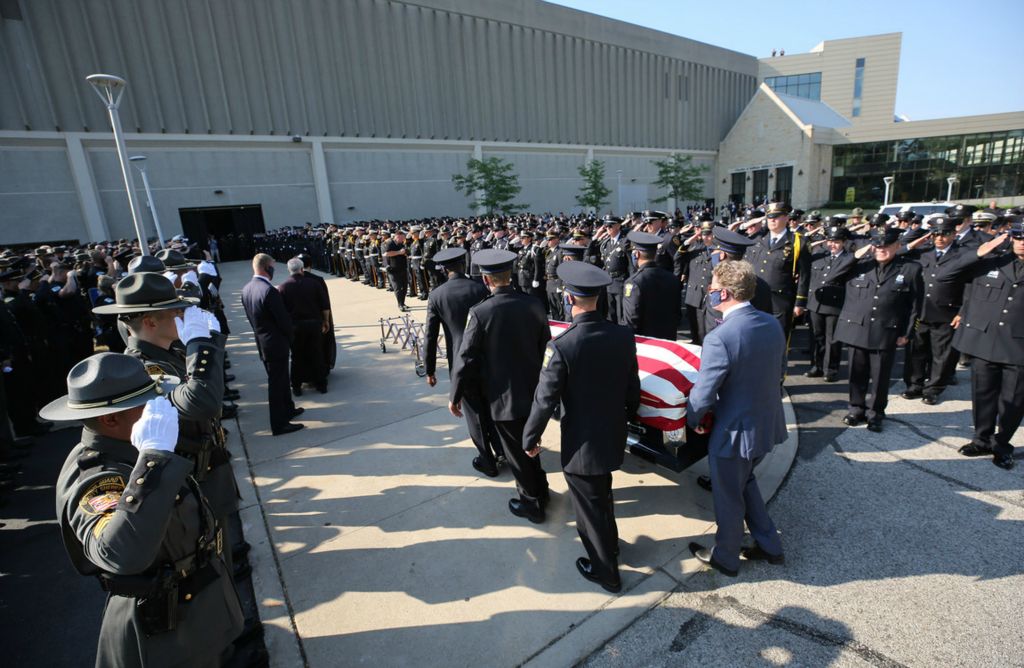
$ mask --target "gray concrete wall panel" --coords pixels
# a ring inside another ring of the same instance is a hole
[[[30,243],[63,239],[88,240],[65,149],[61,148],[24,148],[0,147],[0,237],[10,243]]]

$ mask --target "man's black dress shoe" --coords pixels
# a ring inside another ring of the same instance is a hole
[[[1007,454],[993,455],[993,464],[996,466],[1006,470],[1010,470],[1014,468],[1015,462],[1011,454]]]
[[[882,431],[882,419],[879,417],[875,417],[868,420],[867,425],[867,429],[873,432],[878,433]]]
[[[293,409],[290,415],[290,418],[294,418],[304,413],[304,408],[302,407],[295,407],[297,408]]]
[[[303,429],[305,425],[301,423],[288,423],[282,428],[277,430],[273,430],[272,433],[274,436],[292,433],[299,430]]]
[[[707,491],[712,493],[712,482],[709,476],[704,475],[700,475],[697,479],[698,486]]]
[[[830,371],[825,374],[824,381],[828,383],[833,383],[838,381],[839,377],[837,372]]]
[[[293,396],[301,396],[303,395],[303,391],[301,387],[294,387],[293,386],[292,391]]]
[[[861,425],[864,421],[864,417],[850,413],[845,416],[842,421],[847,425],[851,427]]]
[[[585,557],[579,557],[575,563],[577,569],[584,578],[599,585],[608,592],[617,593],[621,591],[621,580],[617,580],[612,582],[606,582],[598,578],[593,572],[591,563],[589,559]]]
[[[232,562],[240,562],[246,558],[251,549],[251,545],[247,542],[243,541],[242,545],[232,550]]]
[[[238,410],[237,405],[233,404],[222,405],[221,419],[233,419],[237,416]]]
[[[818,378],[824,375],[822,371],[819,367],[813,366],[809,371],[805,373],[805,376],[809,378]]]
[[[472,460],[472,464],[473,468],[487,476],[492,478],[498,475],[497,467],[493,466],[488,467],[479,455]]]
[[[226,401],[234,401],[240,398],[240,394],[237,390],[229,389],[224,391],[223,398]]]
[[[229,360],[225,359],[224,364],[224,369],[230,369],[231,367],[231,363]]]
[[[689,547],[692,554],[701,562],[711,567],[725,575],[731,577],[736,577],[739,571],[726,568],[714,559],[712,551],[695,542],[690,542]]]
[[[937,395],[924,395],[922,398],[922,402],[926,405],[933,406],[939,403]]]
[[[908,389],[901,393],[902,398],[907,399],[916,399],[922,397],[923,393],[920,389]]]
[[[962,455],[970,457],[984,456],[991,455],[993,451],[989,447],[973,443],[970,443],[959,448],[958,452]]]
[[[316,386],[316,388],[321,394],[326,394],[328,390],[327,385],[325,384],[320,384]]]
[[[545,520],[545,512],[538,506],[523,502],[522,499],[514,498],[509,500],[508,505],[510,512],[515,515],[527,519],[532,523],[539,524]]]
[[[503,455],[497,455],[495,459],[496,465],[499,469],[507,466],[508,464],[506,457]]]
[[[783,565],[785,561],[783,554],[773,555],[766,552],[758,545],[753,546],[755,547],[741,548],[741,556],[747,560],[752,561],[766,561],[770,564],[775,565]]]
[[[226,383],[234,381],[236,379],[236,375],[230,374],[225,373],[224,376],[224,382]]]

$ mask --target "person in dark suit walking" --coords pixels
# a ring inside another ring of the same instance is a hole
[[[523,430],[530,411],[550,330],[540,302],[511,288],[511,269],[516,256],[510,251],[486,249],[473,254],[473,259],[492,295],[470,309],[465,330],[452,378],[453,386],[449,408],[455,417],[462,417],[461,403],[470,387],[480,384],[503,449],[516,480],[520,497],[509,500],[509,511],[534,523],[543,522],[548,490],[547,479],[539,458],[530,458],[522,448]]]
[[[242,289],[243,306],[255,336],[258,351],[268,373],[268,403],[272,434],[277,435],[294,432],[305,427],[300,423],[291,423],[292,419],[302,413],[304,409],[296,408],[291,396],[288,365],[290,345],[294,335],[294,324],[285,307],[283,299],[271,282],[274,273],[275,261],[270,255],[259,253],[252,260],[254,276]]]
[[[292,258],[287,263],[289,277],[277,287],[294,325],[294,337],[291,344],[291,366],[290,381],[294,396],[302,396],[302,383],[309,382],[321,393],[326,393],[328,368],[321,337],[330,330],[330,306],[325,294],[317,282],[305,274],[303,261],[299,258]]]
[[[626,442],[626,424],[636,413],[639,406],[640,392],[635,340],[630,329],[607,321],[597,309],[600,291],[613,281],[609,274],[587,263],[571,262],[559,266],[558,274],[569,296],[573,323],[563,334],[549,343],[545,352],[540,378],[523,434],[522,448],[533,458],[539,455],[541,437],[553,412],[560,403],[564,406],[561,421],[561,461],[577,520],[577,529],[588,556],[576,560],[576,567],[583,577],[612,592],[621,591],[618,567],[618,536],[612,494],[612,473],[622,466]]]
[[[783,564],[783,549],[775,526],[768,514],[753,472],[760,460],[787,437],[787,430],[782,404],[782,381],[785,371],[786,338],[779,322],[773,315],[756,310],[750,303],[756,288],[754,268],[745,261],[722,261],[714,268],[709,293],[709,304],[723,313],[723,323],[704,337],[700,372],[688,398],[687,423],[700,425],[709,412],[713,417],[708,452],[717,529],[714,548],[709,549],[694,541],[688,546],[698,560],[729,576],[738,575],[740,555],[749,560],[766,560],[773,564]],[[756,543],[755,548],[741,548],[745,520]]]
[[[447,280],[433,289],[428,297],[426,320],[426,344],[424,364],[428,386],[433,387],[437,384],[436,371],[438,336],[443,328],[448,366],[450,376],[454,367],[454,360],[460,348],[470,308],[487,298],[489,293],[482,283],[472,280],[465,275],[466,250],[459,248],[449,248],[437,253],[432,259],[447,272]],[[498,461],[505,461],[480,386],[475,386],[467,385],[464,391],[462,407],[470,437],[480,454],[472,460],[473,468],[490,477],[498,476]]]
[[[1024,223],[1020,216],[1012,216],[1009,234],[1012,240],[1011,251],[986,259],[973,268],[970,289],[971,298],[966,300],[958,321],[952,347],[973,357],[971,367],[972,403],[975,431],[972,442],[960,448],[961,455],[974,457],[992,454],[995,465],[1008,470],[1014,467],[1012,439],[1024,416]],[[1001,243],[1006,238],[1002,235],[992,240],[992,244]]]

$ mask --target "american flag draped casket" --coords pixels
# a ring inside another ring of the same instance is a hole
[[[680,430],[685,427],[687,398],[696,378],[700,365],[700,346],[654,338],[635,336],[641,391],[641,402],[638,414],[641,423],[665,432]],[[570,323],[549,320],[552,338],[556,338],[568,328]]]

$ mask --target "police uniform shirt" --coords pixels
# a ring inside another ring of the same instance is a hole
[[[600,242],[600,251],[601,265],[614,280],[624,280],[629,274],[629,247],[625,236],[620,232],[619,236],[606,238]]]
[[[812,253],[810,260],[810,276],[808,308],[813,312],[828,315],[838,315],[841,311],[845,295],[845,280],[850,269],[858,260],[852,252],[843,249],[835,255],[829,250]]]
[[[809,256],[802,236],[787,229],[776,236],[771,234],[766,228],[761,234],[758,240],[747,252],[746,259],[751,263],[758,275],[768,283],[777,301],[776,309],[790,308],[793,306],[805,306],[809,289],[810,277]]]
[[[911,338],[924,296],[921,264],[899,256],[882,267],[873,259],[851,265],[849,277],[846,283],[844,302],[836,328],[835,340],[849,345],[871,350],[880,350],[894,348],[898,337]]]
[[[990,362],[1020,366],[1024,365],[1024,263],[1011,252],[992,257],[986,257],[970,270],[970,298],[965,300],[961,312],[961,322],[954,335],[953,347],[964,353]]]
[[[407,255],[401,255],[389,256],[383,255],[387,262],[388,270],[401,273],[406,271],[408,266],[408,259]],[[405,249],[405,245],[398,243],[393,236],[383,248],[382,254],[401,251]]]
[[[623,315],[626,323],[638,335],[672,340],[676,339],[678,325],[680,283],[670,271],[658,266],[653,262],[649,262],[643,266],[625,283],[623,293]]]

